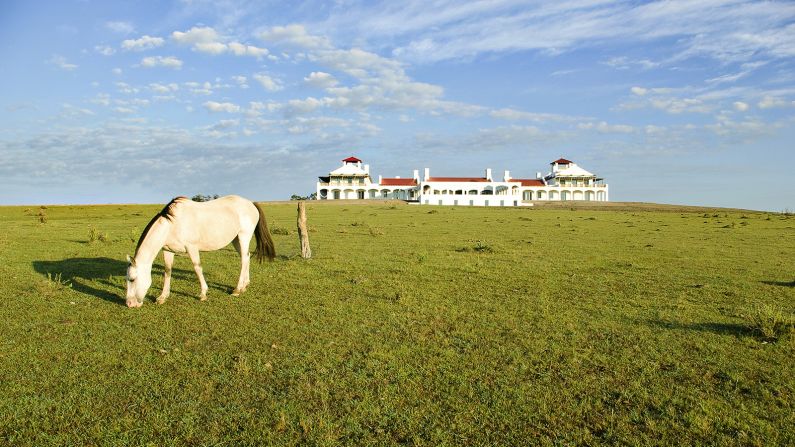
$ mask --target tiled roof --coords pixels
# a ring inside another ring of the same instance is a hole
[[[344,162],[351,162],[355,163],[363,161],[355,157],[352,156],[342,160]]]
[[[549,164],[559,163],[557,164],[572,164],[573,162],[564,158],[559,158],[561,159],[556,160]]]
[[[511,179],[511,181],[516,181],[520,182],[522,186],[545,186],[544,182],[542,180],[538,179]]]
[[[382,178],[380,184],[386,186],[413,186],[417,184],[415,180],[411,178]]]
[[[431,177],[426,180],[428,182],[488,182],[489,180],[485,178],[458,177]]]

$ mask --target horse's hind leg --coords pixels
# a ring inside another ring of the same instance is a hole
[[[250,281],[249,271],[250,261],[250,255],[248,251],[251,237],[251,235],[240,235],[233,240],[233,244],[241,258],[241,270],[239,280],[237,286],[232,293],[233,296],[238,296],[245,291]]]
[[[199,250],[194,246],[187,247],[188,254],[193,264],[195,272],[200,282],[201,289],[200,300],[204,302],[207,298],[207,293],[208,287],[204,277],[202,268],[200,262]]]
[[[175,253],[163,250],[164,264],[164,280],[163,289],[161,295],[157,298],[156,302],[159,304],[163,304],[169,296],[170,292],[170,285],[172,270],[174,259]]]

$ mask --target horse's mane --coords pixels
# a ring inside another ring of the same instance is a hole
[[[174,208],[176,204],[184,200],[189,200],[184,196],[179,196],[172,199],[169,203],[165,205],[163,209],[156,214],[145,227],[138,241],[135,251],[135,256],[151,228],[157,220],[161,217],[171,221],[174,216]]]

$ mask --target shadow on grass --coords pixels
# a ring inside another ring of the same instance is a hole
[[[45,276],[49,275],[53,277],[60,274],[61,280],[71,282],[71,288],[75,291],[96,297],[115,304],[125,305],[124,294],[126,290],[108,279],[112,276],[125,275],[127,266],[126,262],[105,257],[96,258],[71,258],[58,261],[33,261],[32,265],[35,271]],[[103,285],[108,286],[119,291],[115,293],[89,285],[90,282],[97,282]]]
[[[112,280],[113,275],[117,277],[126,275],[127,262],[105,257],[96,258],[70,258],[58,261],[33,261],[32,265],[35,271],[46,277],[60,275],[61,281],[71,283],[71,288],[77,292],[92,296],[115,304],[126,305],[124,296],[126,292],[123,280]],[[198,287],[198,281],[193,270],[172,268],[172,278],[182,280],[195,280]],[[233,288],[208,281],[208,286],[213,289],[229,293]],[[152,271],[153,277],[162,276],[163,272],[162,266],[154,265]],[[187,295],[179,292],[175,292],[172,287],[172,294]],[[106,288],[98,288],[93,285],[101,285]],[[152,288],[148,294],[152,294]],[[159,293],[158,289],[155,293]]]
[[[754,331],[749,327],[745,325],[737,323],[721,323],[709,322],[687,323],[683,323],[667,321],[652,320],[647,322],[652,325],[660,328],[686,330],[702,332],[709,332],[721,335],[733,335],[739,337],[754,337]]]
[[[787,287],[795,287],[795,280],[789,282],[781,281],[760,281],[764,284],[776,286]]]

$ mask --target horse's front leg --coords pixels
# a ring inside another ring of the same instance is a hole
[[[170,286],[172,270],[175,254],[171,252],[165,250],[163,251],[164,263],[164,278],[163,289],[161,295],[157,298],[156,302],[159,304],[163,304],[166,300],[170,294]]]
[[[204,277],[202,268],[200,262],[199,250],[194,246],[190,246],[187,250],[194,267],[194,270],[200,282],[201,289],[200,298],[201,301],[205,301],[207,298],[207,293],[208,287]]]

